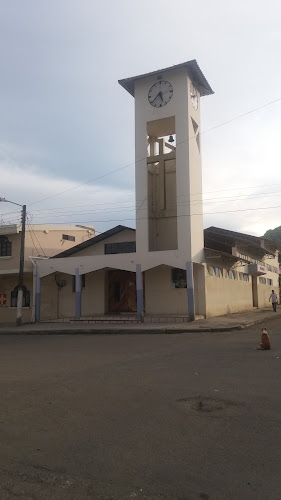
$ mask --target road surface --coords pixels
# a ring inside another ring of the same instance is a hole
[[[260,339],[260,325],[239,332],[212,334],[208,333],[164,335],[64,335],[0,336],[1,403],[0,424],[1,441],[0,456],[0,500],[20,499],[43,500],[111,499],[162,500],[232,499],[281,500],[280,466],[281,462],[280,422],[281,410],[281,335],[280,320],[267,323],[272,341],[272,351],[264,352],[254,350]]]

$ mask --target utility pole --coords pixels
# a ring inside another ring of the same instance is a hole
[[[22,206],[21,222],[22,226],[21,239],[20,256],[19,275],[19,280],[17,300],[17,324],[19,327],[22,323],[22,313],[23,293],[24,271],[24,258],[25,240],[25,236],[26,214],[26,205]]]

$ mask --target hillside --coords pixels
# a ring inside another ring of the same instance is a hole
[[[264,237],[277,241],[281,246],[281,226],[280,226],[273,229],[271,229],[265,232]]]

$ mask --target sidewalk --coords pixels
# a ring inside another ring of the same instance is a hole
[[[275,314],[270,307],[262,309],[257,309],[206,319],[201,319],[197,321],[186,323],[164,323],[114,324],[94,324],[88,323],[82,324],[78,322],[64,323],[47,323],[26,324],[19,327],[11,324],[0,324],[0,335],[27,334],[31,335],[42,334],[120,334],[124,333],[145,334],[158,334],[189,333],[200,332],[226,332],[240,330],[259,323],[264,323],[271,319],[281,318],[281,307]]]

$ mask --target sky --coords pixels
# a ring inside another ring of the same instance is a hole
[[[134,99],[118,84],[118,80],[196,59],[215,94],[201,98],[201,129],[204,227],[215,226],[261,236],[267,230],[281,225],[281,171],[280,166],[281,120],[281,4],[279,0],[237,0],[233,2],[218,0],[196,2],[188,0],[105,0],[101,3],[94,0],[20,0],[0,0],[0,196],[27,207],[29,224],[56,223],[94,225],[98,233],[120,224],[135,227],[134,162]],[[0,203],[0,224],[20,222],[20,208],[6,203]]]

